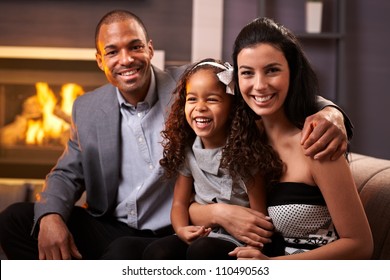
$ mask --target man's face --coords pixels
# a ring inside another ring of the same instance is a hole
[[[105,74],[109,82],[118,88],[126,100],[134,105],[145,98],[150,83],[151,71],[151,62],[154,52],[151,40],[147,43],[144,31],[140,25],[135,20],[129,19],[128,20],[115,22],[101,26],[98,37],[98,51],[96,57],[99,67]]]

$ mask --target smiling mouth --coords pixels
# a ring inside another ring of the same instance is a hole
[[[211,122],[211,119],[207,118],[196,118],[194,119],[197,124],[207,124]]]
[[[130,71],[131,70],[124,72],[118,74],[121,76],[130,76],[135,74],[139,71],[137,70],[132,70]]]
[[[272,93],[271,95],[263,96],[254,96],[255,101],[258,102],[266,102],[270,100],[274,95]]]

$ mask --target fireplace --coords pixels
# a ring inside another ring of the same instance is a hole
[[[106,79],[103,73],[97,66],[94,56],[94,49],[33,48],[13,47],[0,47],[0,178],[22,178],[43,179],[53,166],[62,152],[69,135],[69,129],[71,106],[76,97],[105,83]]]
[[[0,46],[0,178],[17,178],[44,179],[46,175],[54,165],[62,152],[69,135],[69,128],[71,104],[76,97],[107,82],[103,72],[99,69],[95,60],[95,49],[30,47]],[[152,63],[161,69],[165,68],[165,52],[161,50],[155,50]]]

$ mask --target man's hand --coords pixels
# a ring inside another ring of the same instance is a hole
[[[38,236],[38,240],[39,260],[68,260],[73,257],[77,259],[81,259],[82,257],[77,248],[74,242],[73,238],[61,216],[57,214],[49,214],[41,218],[40,223],[40,228]]]
[[[335,160],[345,153],[347,149],[347,135],[344,123],[344,118],[342,114],[338,109],[329,106],[315,114],[306,118],[302,133],[301,143],[303,146],[306,155],[314,158],[315,159],[319,159],[330,158],[331,160]]]

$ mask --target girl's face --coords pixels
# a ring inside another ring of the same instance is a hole
[[[244,99],[250,108],[258,115],[264,117],[283,111],[283,104],[287,96],[289,85],[289,81],[290,73],[288,63],[282,51],[269,44],[259,44],[252,47],[245,48],[240,51],[237,57],[239,87]]]
[[[185,110],[186,120],[197,135],[201,138],[204,148],[214,148],[221,147],[225,145],[229,127],[228,126],[229,114],[231,114],[232,96],[226,93],[226,87],[218,79],[215,73],[209,69],[200,69],[189,78],[186,85],[186,97]]]

